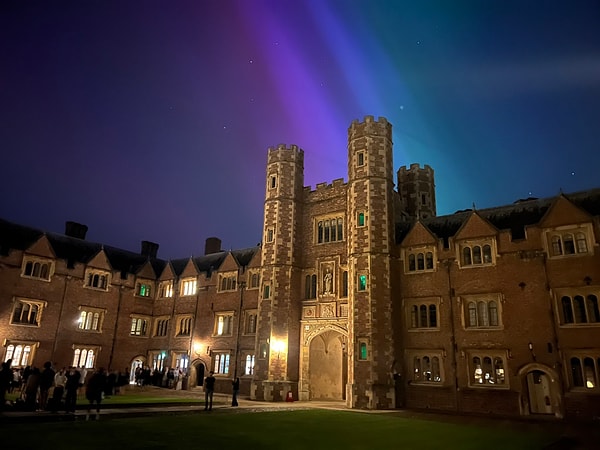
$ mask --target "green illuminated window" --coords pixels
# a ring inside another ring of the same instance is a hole
[[[365,291],[367,287],[367,276],[365,275],[359,275],[358,280],[358,290],[361,291]]]
[[[359,360],[367,360],[368,354],[367,347],[367,343],[363,341],[359,343]]]
[[[365,226],[365,213],[363,212],[359,212],[358,215],[358,226],[361,227]]]

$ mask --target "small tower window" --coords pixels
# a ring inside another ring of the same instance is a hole
[[[269,188],[272,189],[276,188],[277,182],[277,178],[275,175],[271,175],[273,176],[270,176],[269,184]]]
[[[357,166],[364,166],[364,152],[358,152],[357,155]]]
[[[364,275],[359,275],[358,280],[358,291],[365,291],[367,287],[367,276],[363,274]]]
[[[357,220],[358,222],[358,226],[361,227],[365,226],[365,214],[364,212],[360,212],[359,211]]]
[[[364,361],[368,359],[368,352],[367,343],[364,341],[360,341],[359,344],[359,352],[358,359]]]

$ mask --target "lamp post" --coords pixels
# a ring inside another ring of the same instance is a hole
[[[237,377],[238,373],[239,355],[240,339],[242,324],[243,297],[244,290],[246,286],[245,280],[239,282],[240,293],[240,297],[239,306],[237,314],[238,316],[237,325],[236,340],[234,356],[235,357],[234,364],[234,381]]]

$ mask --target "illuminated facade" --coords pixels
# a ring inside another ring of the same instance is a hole
[[[550,198],[518,200],[515,204],[436,217],[434,170],[416,164],[393,171],[391,125],[383,118],[352,122],[348,132],[348,179],[319,184],[314,190],[303,186],[303,151],[295,146],[269,148],[266,172],[263,241],[260,247],[224,252],[217,238],[207,240],[205,256],[167,261],[157,258],[157,245],[145,241],[139,254],[85,241],[85,226],[69,223],[64,236],[0,221],[0,333],[3,361],[12,356],[14,365],[54,363],[109,367],[133,372],[136,366],[177,367],[188,373],[187,383],[191,388],[201,384],[207,370],[216,371],[218,391],[230,392],[232,375],[241,376],[243,393],[257,400],[282,401],[289,395],[302,400],[325,399],[342,400],[352,408],[383,409],[400,407],[513,416],[596,417],[600,414],[600,249],[600,189]]]

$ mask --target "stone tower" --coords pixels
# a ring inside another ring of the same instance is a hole
[[[394,357],[394,344],[392,335],[391,258],[394,239],[392,136],[392,126],[383,117],[375,121],[372,116],[366,116],[363,122],[354,121],[348,131],[348,212],[349,316],[349,329],[350,339],[348,351],[349,364],[348,377],[348,405],[353,408],[387,409],[394,407],[394,390],[390,370]]]
[[[402,167],[397,171],[398,185],[398,189],[405,212],[412,218],[424,219],[436,216],[435,184],[434,179],[434,171],[429,165],[425,165],[423,169],[417,164],[411,164],[410,168]]]
[[[298,230],[302,214],[304,152],[296,146],[287,147],[282,145],[268,150],[264,212],[264,225],[262,247],[262,290],[259,301],[255,371],[250,397],[261,400],[272,401],[283,400],[290,390],[297,400],[299,366],[299,338],[301,311],[300,285],[301,273],[298,262],[301,245],[298,241]]]

